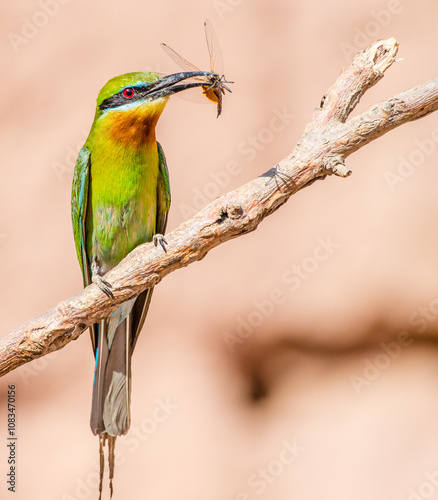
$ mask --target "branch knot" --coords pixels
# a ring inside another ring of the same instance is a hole
[[[351,175],[352,171],[348,169],[345,165],[344,158],[337,156],[333,156],[326,162],[324,166],[324,170],[330,175],[334,175],[345,178]]]

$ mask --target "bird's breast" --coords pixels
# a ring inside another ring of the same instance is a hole
[[[148,146],[142,154],[133,154],[131,150],[121,154],[116,152],[112,155],[108,155],[108,150],[102,154],[91,155],[91,177],[89,197],[89,210],[87,216],[87,243],[89,259],[95,258],[101,270],[105,272],[115,266],[134,248],[140,244],[151,240],[156,231],[157,200],[158,158],[157,146],[155,142],[154,147]]]

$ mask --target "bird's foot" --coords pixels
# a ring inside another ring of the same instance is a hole
[[[114,296],[111,290],[112,285],[100,275],[103,274],[103,270],[99,268],[97,263],[96,258],[93,258],[91,265],[92,282],[97,285],[102,292],[106,294],[109,298],[114,299]]]
[[[163,234],[155,234],[153,237],[153,242],[155,247],[157,247],[159,243],[160,245],[164,251],[165,252],[167,252],[166,245],[168,244]]]
[[[111,290],[112,286],[111,283],[110,283],[99,275],[95,274],[92,278],[92,282],[96,284],[102,292],[106,294],[109,298],[114,299],[114,296]]]

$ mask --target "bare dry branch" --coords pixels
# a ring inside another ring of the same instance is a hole
[[[121,303],[135,296],[147,288],[156,284],[168,274],[204,257],[211,249],[226,241],[256,229],[260,222],[287,201],[294,193],[313,182],[332,174],[345,177],[351,173],[345,165],[345,158],[358,149],[401,124],[420,118],[438,109],[438,78],[399,94],[373,107],[361,115],[348,119],[363,94],[383,77],[384,72],[394,63],[398,47],[394,38],[377,42],[356,56],[348,68],[344,69],[322,100],[320,107],[315,110],[302,138],[292,153],[274,167],[257,178],[212,202],[192,218],[167,235],[168,249],[166,253],[151,243],[141,245],[135,249],[115,268],[104,277],[113,284],[114,300],[110,299],[95,285],[91,285],[75,296],[60,303],[48,312],[18,328],[0,340],[0,376],[22,364],[61,348],[79,336],[87,327],[105,317]]]

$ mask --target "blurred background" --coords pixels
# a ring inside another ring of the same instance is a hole
[[[148,317],[133,358],[132,426],[128,435],[118,440],[114,499],[240,500],[438,498],[438,260],[437,201],[438,117],[436,113],[392,132],[349,157],[346,165],[354,172],[347,180],[331,177],[297,194],[253,233],[219,246],[202,261],[171,274],[156,289]],[[357,113],[388,97],[437,76],[438,4],[430,0],[315,1],[169,0],[160,1],[6,0],[1,5],[0,194],[0,336],[82,290],[81,276],[75,254],[70,217],[70,189],[75,159],[93,121],[96,95],[109,78],[125,72],[147,70],[174,72],[179,69],[158,45],[164,41],[203,70],[209,67],[202,22],[209,17],[220,39],[227,78],[235,82],[225,99],[223,115],[217,120],[215,106],[173,98],[160,119],[157,134],[169,162],[173,199],[168,230],[172,230],[211,200],[268,170],[291,151],[324,93],[357,51],[382,38],[397,37],[400,59],[358,105]],[[6,398],[8,383],[17,385],[17,499],[85,500],[98,498],[98,441],[88,428],[94,362],[88,333],[60,351],[15,370],[0,381],[0,499],[13,495],[7,491]]]

